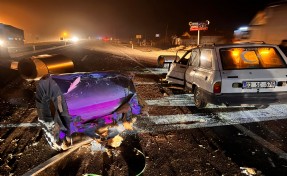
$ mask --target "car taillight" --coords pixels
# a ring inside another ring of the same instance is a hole
[[[213,87],[213,92],[216,93],[221,93],[221,82],[216,82]]]

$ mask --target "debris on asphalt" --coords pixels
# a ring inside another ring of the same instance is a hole
[[[108,145],[112,147],[116,148],[120,146],[123,140],[123,138],[119,135],[115,136],[114,138],[108,139]]]
[[[242,173],[249,176],[256,175],[256,171],[255,168],[244,167],[240,167],[241,171],[242,169],[241,173]]]

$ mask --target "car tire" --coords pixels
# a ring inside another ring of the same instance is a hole
[[[254,105],[255,108],[260,109],[265,109],[269,107],[269,105],[263,105],[257,104],[259,105]]]
[[[194,102],[195,106],[199,109],[201,109],[205,107],[206,107],[207,104],[205,100],[204,100],[202,95],[203,93],[197,86],[194,91]]]

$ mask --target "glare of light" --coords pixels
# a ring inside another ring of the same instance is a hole
[[[239,56],[239,50],[236,50],[236,49],[232,51],[232,56],[235,57]]]
[[[201,55],[200,59],[203,60],[207,60],[206,56]]]
[[[259,50],[260,55],[267,55],[271,52],[270,51],[268,48],[264,48]]]
[[[4,41],[0,39],[0,46],[4,46]]]
[[[64,32],[63,35],[65,37],[68,35],[67,32]]]
[[[248,31],[248,27],[247,26],[243,26],[238,29],[241,31]]]
[[[79,40],[79,38],[75,36],[72,38],[73,43],[74,42],[78,42]]]
[[[242,50],[243,49],[235,48],[234,49],[233,48],[231,52],[233,61],[237,64],[240,62],[240,58],[239,55],[241,54]]]

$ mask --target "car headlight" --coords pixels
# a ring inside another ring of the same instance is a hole
[[[78,42],[79,40],[79,38],[77,37],[73,37],[72,40],[74,42]]]
[[[4,41],[0,39],[0,46],[4,46]]]

